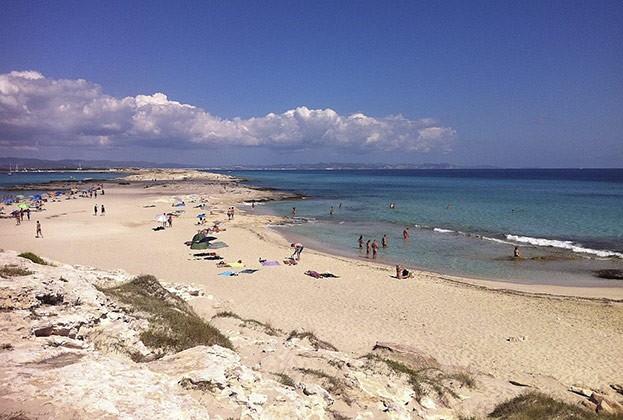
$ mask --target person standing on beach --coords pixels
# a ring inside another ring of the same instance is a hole
[[[298,261],[300,260],[300,256],[304,248],[304,246],[300,243],[293,243],[292,242],[291,247],[294,247],[294,252],[291,257],[293,259]]]
[[[372,243],[372,258],[375,259],[377,258],[378,251],[379,245],[378,247],[378,243],[376,239],[374,239]]]
[[[409,229],[408,227],[403,230],[403,238],[404,240],[408,240],[409,238]]]
[[[364,235],[360,235],[359,240],[358,238],[359,249],[362,250],[363,248],[364,243],[363,236]]]
[[[96,203],[94,206],[94,215],[97,216],[98,211],[98,207]]]
[[[39,237],[43,238],[42,230],[41,226],[40,221],[37,220],[36,225],[36,238],[40,238]]]
[[[101,215],[104,216],[105,214],[105,207],[102,203],[101,208]]]
[[[388,243],[387,235],[383,235],[382,240],[382,247],[385,248],[387,247]]]
[[[371,245],[371,241],[369,239],[366,243],[366,258],[370,258]]]

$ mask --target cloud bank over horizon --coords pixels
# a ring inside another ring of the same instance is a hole
[[[292,151],[325,148],[363,153],[400,151],[425,153],[431,151],[450,152],[457,137],[456,129],[440,126],[437,120],[430,118],[410,120],[400,115],[375,118],[359,113],[343,116],[330,109],[309,109],[304,106],[278,114],[271,113],[263,117],[222,119],[194,106],[170,100],[162,93],[132,97],[116,98],[103,92],[101,86],[85,80],[50,79],[36,71],[15,71],[0,75],[0,148],[11,151],[39,151],[48,147],[81,148],[104,150],[143,147],[169,149],[180,149],[242,147],[260,147],[279,150],[286,148]]]

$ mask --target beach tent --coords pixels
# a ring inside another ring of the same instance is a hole
[[[158,222],[165,223],[169,220],[168,219],[167,215],[163,214],[158,214],[155,219]]]
[[[195,234],[192,239],[190,248],[194,250],[208,249],[209,245],[210,245],[210,241],[217,239],[216,237],[212,236],[207,236],[200,232],[196,234]]]

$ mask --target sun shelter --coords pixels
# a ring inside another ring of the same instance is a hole
[[[191,242],[191,249],[195,250],[208,249],[210,244],[210,241],[217,239],[216,237],[212,236],[207,236],[202,232],[198,232],[200,233],[195,234]]]

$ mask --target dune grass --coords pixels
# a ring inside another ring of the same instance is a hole
[[[221,317],[222,318],[228,317],[229,318],[234,318],[242,321],[242,326],[246,328],[256,327],[260,327],[268,335],[273,336],[277,336],[284,333],[283,331],[277,328],[273,327],[268,323],[263,323],[259,321],[252,319],[245,319],[233,312],[229,311],[222,311],[213,316],[213,318]]]
[[[318,339],[314,333],[304,331],[300,332],[293,330],[286,339],[287,342],[293,338],[303,339],[307,339],[316,350],[323,349],[323,350],[338,351],[336,347],[329,343],[325,341]]]
[[[12,412],[8,412],[2,411],[4,412],[0,412],[0,420],[27,420],[31,419],[22,411]]]
[[[145,314],[149,321],[149,328],[140,334],[141,341],[150,349],[159,351],[160,355],[179,352],[200,345],[210,346],[215,344],[233,350],[233,345],[222,333],[199,317],[185,301],[178,296],[169,292],[152,275],[142,275],[118,286],[110,288],[99,288],[102,292],[124,304],[129,312],[139,312]],[[134,361],[142,361],[139,356],[133,355]]]
[[[20,257],[25,258],[33,262],[34,263],[41,265],[48,265],[48,263],[40,257],[37,255],[31,252],[25,252],[18,255]]]
[[[475,380],[468,374],[464,372],[449,374],[437,368],[431,367],[425,367],[420,369],[416,369],[404,363],[390,359],[383,358],[373,354],[369,354],[363,357],[368,359],[383,362],[395,372],[406,375],[409,383],[415,392],[416,400],[420,401],[424,396],[428,395],[429,390],[433,390],[439,399],[444,403],[448,404],[447,397],[449,395],[454,398],[460,397],[447,383],[455,381],[462,385],[471,388],[475,388]]]
[[[504,402],[496,407],[493,412],[489,414],[488,418],[498,419],[513,420],[554,419],[561,420],[623,420],[623,415],[617,415],[597,414],[587,409],[558,400],[539,392],[531,391]]]
[[[5,278],[24,276],[28,275],[33,274],[33,272],[17,265],[12,264],[8,264],[0,268],[0,277]]]
[[[333,392],[342,391],[344,385],[337,378],[322,371],[321,370],[304,368],[295,368],[304,374],[316,377],[325,380],[327,384],[328,391]]]
[[[278,378],[278,382],[285,386],[291,387],[294,388],[296,387],[296,384],[292,378],[288,375],[284,373],[278,373],[272,372],[271,374],[277,377]]]

